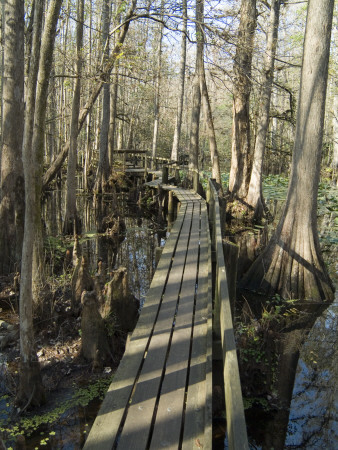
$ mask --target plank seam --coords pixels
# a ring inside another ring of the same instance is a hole
[[[195,321],[196,305],[198,285],[199,269],[200,263],[201,241],[201,204],[202,203],[198,202],[199,210],[199,242],[198,249],[197,266],[195,286],[194,300],[193,311],[192,323],[190,341],[188,364],[187,372],[186,377],[185,392],[183,406],[182,419],[180,436],[179,443],[180,450],[182,447],[184,436],[185,417],[187,397],[189,385],[190,371],[190,366],[191,362],[194,332]],[[197,202],[193,202],[195,208]]]
[[[162,371],[161,378],[160,382],[153,414],[151,422],[151,426],[150,430],[147,444],[146,448],[149,449],[150,447],[153,434],[154,426],[156,421],[156,417],[161,394],[162,387],[165,376],[167,365],[167,363],[170,352],[175,325],[176,316],[178,311],[178,307],[180,302],[180,298],[184,276],[187,258],[189,245],[191,236],[191,229],[193,221],[193,212],[190,218],[189,235],[187,245],[187,250],[185,255],[184,266],[182,273],[180,284],[180,288],[175,309],[169,341],[168,343],[166,355]]]
[[[112,450],[116,450],[118,445],[119,439],[123,430],[124,425],[128,414],[129,406],[132,400],[133,395],[144,364],[149,346],[151,341],[158,318],[167,284],[173,263],[181,233],[187,212],[187,208],[184,212],[184,217],[182,221],[175,245],[171,260],[169,265],[169,269],[166,275],[166,279],[163,287],[162,292],[157,311],[150,334],[149,335],[146,347],[145,348],[142,361],[140,365],[132,387],[131,392],[128,398],[127,405],[124,411],[118,431],[117,431]]]

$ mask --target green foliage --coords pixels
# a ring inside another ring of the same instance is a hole
[[[208,188],[209,178],[211,177],[211,173],[208,171],[200,171],[199,176],[200,174],[200,182],[202,185],[204,190],[206,190]]]
[[[22,435],[28,437],[47,427],[50,429],[56,425],[57,421],[61,419],[64,414],[77,407],[86,407],[93,399],[98,398],[103,399],[104,396],[113,377],[108,378],[100,379],[86,387],[81,388],[77,388],[73,395],[66,400],[60,401],[53,410],[40,414],[28,414],[24,416],[15,418],[15,422],[11,419],[11,415],[14,414],[14,407],[8,401],[8,396],[0,397],[0,405],[4,404],[0,409],[0,433],[3,437],[4,441],[10,444],[17,436]],[[47,445],[49,437],[45,437],[40,442],[41,446]],[[51,430],[48,436],[55,436],[55,431]],[[42,435],[45,432],[41,431]]]
[[[62,255],[63,258],[68,246],[63,239],[59,237],[55,237],[50,235],[45,239],[45,249],[52,253],[56,255]]]
[[[297,300],[293,299],[284,299],[277,294],[276,294],[270,299],[266,300],[265,305],[262,312],[262,319],[266,321],[267,320],[274,320],[278,322],[284,317],[287,317],[297,315],[299,312],[295,307]]]
[[[320,220],[327,220],[327,225],[320,234],[320,237],[322,245],[327,245],[338,244],[338,188],[332,184],[330,177],[329,178],[330,173],[324,173],[318,189],[318,209],[317,215]],[[268,175],[263,182],[263,192],[264,198],[268,201],[277,201],[284,202],[286,198],[288,186],[288,178],[281,175]]]
[[[280,334],[285,326],[286,322],[299,316],[299,311],[295,308],[296,300],[284,300],[278,294],[273,297],[265,300],[260,309],[259,316],[255,317],[252,312],[249,320],[247,314],[243,315],[244,321],[236,323],[236,339],[239,352],[239,359],[241,370],[242,382],[244,386],[246,399],[245,404],[245,408],[259,407],[264,410],[270,409],[269,403],[265,400],[268,396],[272,396],[276,380],[279,357],[278,342],[280,338]]]
[[[324,179],[319,183],[318,200],[318,218],[327,218],[325,223],[325,227],[321,230],[320,235],[321,240],[324,245],[338,245],[338,188],[332,185],[330,179]]]
[[[70,247],[69,243],[64,239],[60,237],[55,237],[50,235],[45,238],[44,244],[44,248],[46,257],[46,262],[50,265],[52,273],[60,272],[63,268],[63,266],[67,249]]]
[[[224,189],[226,190],[228,188],[229,178],[229,173],[223,173],[222,172],[221,177],[223,188]]]
[[[200,171],[200,181],[204,189],[206,190],[208,186],[209,180],[209,179],[211,176],[211,172],[209,171]],[[221,175],[221,179],[223,190],[226,191],[228,187],[229,175],[229,173],[222,173]]]
[[[288,178],[284,176],[280,175],[270,175],[265,177],[263,183],[263,195],[266,200],[275,200],[284,201],[286,197],[288,185]]]
[[[109,337],[113,337],[118,327],[118,321],[117,317],[114,313],[110,313],[108,317],[104,320],[104,324],[105,326],[106,332]]]
[[[270,406],[268,401],[267,400],[267,399],[259,397],[255,397],[245,398],[244,396],[243,401],[245,411],[246,410],[258,405],[260,406],[260,408],[267,412],[270,410]]]

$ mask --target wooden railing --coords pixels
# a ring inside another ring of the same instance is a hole
[[[227,436],[230,449],[249,449],[248,442],[241,388],[233,325],[231,309],[225,265],[223,249],[220,216],[220,210],[218,196],[213,180],[209,180],[209,186],[207,200],[209,207],[209,219],[211,230],[211,246],[214,257],[215,275],[215,293],[214,316],[214,336],[220,338],[222,347],[223,363],[223,371],[225,391],[226,419],[227,421]]]
[[[120,149],[114,151],[116,161],[120,161],[124,170],[127,168],[132,170],[133,169],[143,169],[146,177],[148,172],[154,171],[161,170],[165,169],[169,175],[174,175],[175,170],[177,167],[177,161],[170,160],[169,158],[148,156],[149,152],[146,150]]]

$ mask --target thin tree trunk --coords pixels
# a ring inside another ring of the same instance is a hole
[[[90,186],[89,187],[88,179],[89,175],[89,171],[91,156],[91,115],[90,113],[87,117],[86,138],[85,156],[83,173],[84,173],[83,185],[85,191],[88,191]]]
[[[246,197],[248,188],[250,173],[250,133],[249,106],[251,86],[251,68],[253,48],[254,34],[256,26],[256,0],[242,0],[240,12],[240,21],[234,68],[233,117],[232,142],[231,163],[229,182],[229,191],[232,197],[243,199]]]
[[[32,84],[34,80],[29,80],[30,88],[28,92],[30,108],[34,110],[34,99],[33,94],[36,88],[35,110],[34,119],[34,127],[31,147],[29,147],[29,127],[25,136],[23,149],[25,182],[25,225],[22,258],[20,296],[20,372],[19,387],[17,398],[18,404],[41,404],[44,400],[44,393],[41,381],[39,365],[35,350],[32,313],[33,307],[33,297],[39,292],[43,278],[42,248],[41,209],[41,196],[43,164],[45,119],[49,78],[52,66],[52,62],[57,23],[61,6],[62,0],[50,0],[41,43],[41,52],[38,66],[39,70],[36,87]],[[32,70],[32,79],[35,78],[36,70]],[[35,59],[34,49],[33,45],[32,56]],[[39,24],[34,21],[38,29]],[[26,120],[28,113],[26,108]]]
[[[155,161],[154,161],[157,155],[157,147],[159,126],[160,116],[160,94],[161,80],[162,58],[162,52],[163,30],[164,27],[162,23],[159,25],[158,38],[157,61],[157,70],[155,84],[155,90],[154,113],[154,125],[153,130],[152,153],[152,165],[154,168]],[[163,17],[164,0],[162,0],[161,5],[161,17]]]
[[[2,133],[0,207],[0,273],[5,275],[20,268],[23,238],[24,220],[24,183],[22,159],[22,147],[24,120],[24,8],[21,0],[9,0],[4,3],[3,15],[4,33],[4,56],[2,108]]]
[[[68,89],[65,88],[65,84],[62,80],[65,75],[66,71],[67,57],[67,49],[69,29],[69,22],[71,2],[72,1],[68,0],[65,6],[65,24],[62,29],[62,50],[63,56],[61,69],[61,73],[62,79],[60,85],[59,112],[59,146],[58,150],[62,148],[63,143],[67,140],[67,133],[68,129],[66,116],[67,112],[67,97]],[[61,185],[61,171],[57,174],[59,175],[60,183]]]
[[[77,185],[76,174],[77,154],[78,122],[80,107],[81,79],[82,71],[82,58],[83,36],[84,8],[84,0],[78,0],[77,9],[76,40],[77,40],[76,57],[76,72],[77,76],[75,84],[72,108],[70,139],[70,148],[68,156],[67,184],[66,201],[66,207],[63,231],[66,234],[72,234],[81,233],[79,219],[77,214],[76,197],[76,191]]]
[[[110,109],[110,119],[108,141],[108,153],[110,166],[112,166],[114,157],[115,142],[116,128],[117,106],[118,95],[119,77],[119,59],[117,59],[114,68],[112,78],[111,88]],[[121,21],[121,15],[120,11],[121,3],[122,2],[118,1],[115,7],[114,27],[118,26]],[[114,44],[116,39],[114,34]]]
[[[286,204],[275,234],[271,239],[267,247],[250,268],[243,281],[245,287],[262,291],[268,294],[277,293],[285,298],[315,300],[333,300],[333,286],[328,274],[321,254],[317,228],[317,199],[320,174],[324,118],[331,31],[334,0],[309,0],[304,44],[303,61],[297,116],[296,131],[290,178]]]
[[[47,144],[48,153],[46,153],[46,162],[49,166],[55,155],[56,143],[56,127],[57,105],[56,89],[55,80],[55,70],[54,66],[51,75],[50,97],[49,112],[50,121],[48,131],[48,146]]]
[[[264,213],[264,203],[262,189],[262,181],[263,163],[266,143],[266,139],[269,123],[269,118],[273,77],[275,56],[277,44],[280,7],[280,0],[271,0],[270,21],[267,39],[267,45],[265,53],[264,67],[262,83],[262,87],[258,118],[258,127],[255,145],[251,175],[246,203],[254,210],[253,219],[260,222]]]
[[[78,128],[78,133],[80,132],[84,123],[88,115],[96,101],[106,80],[109,76],[115,64],[116,59],[118,58],[122,51],[122,47],[129,28],[130,22],[133,18],[135,9],[136,9],[137,0],[133,0],[129,10],[126,15],[124,23],[121,27],[118,40],[110,59],[104,66],[98,82],[94,86],[85,105],[80,112]],[[52,180],[60,169],[69,151],[69,141],[67,141],[63,147],[60,153],[45,173],[43,179],[43,187],[45,188]]]
[[[189,147],[189,171],[192,173],[198,173],[199,167],[198,161],[199,149],[199,132],[200,118],[201,100],[201,96],[199,78],[197,73],[195,73],[192,89],[192,97],[191,120],[190,136]]]
[[[212,167],[212,176],[221,187],[221,176],[219,162],[219,157],[212,113],[208,91],[207,86],[205,73],[204,58],[204,32],[203,28],[204,12],[204,6],[203,4],[204,0],[201,0],[202,5],[200,14],[202,22],[197,24],[200,29],[200,46],[201,48],[198,55],[200,61],[199,62],[200,88],[203,101],[204,112],[206,123],[209,142],[210,155]]]
[[[185,80],[186,64],[186,52],[187,18],[187,0],[182,0],[182,9],[183,23],[181,39],[181,53],[180,62],[179,83],[178,102],[176,120],[173,143],[172,147],[171,156],[172,161],[178,161],[179,149],[179,145],[180,141],[182,120],[184,99]]]
[[[34,243],[34,210],[30,207],[35,201],[35,187],[32,181],[32,173],[34,173],[35,163],[35,159],[32,149],[32,145],[34,122],[36,88],[39,63],[42,22],[44,6],[44,0],[36,1],[34,13],[33,35],[28,77],[27,86],[24,133],[22,151],[24,167],[25,183],[25,225],[23,246],[22,253],[21,276],[20,291],[20,384],[17,396],[17,402],[20,404],[26,404],[32,394],[31,402],[36,405],[44,402],[44,392],[42,385],[39,365],[34,343],[33,314],[32,271],[32,258]]]
[[[112,166],[114,158],[115,142],[116,128],[117,106],[118,93],[119,79],[119,61],[117,61],[114,68],[114,72],[112,78],[112,84],[110,104],[110,120],[108,142],[108,150],[110,165]]]
[[[47,103],[48,89],[53,60],[53,56],[56,31],[56,26],[58,21],[62,0],[53,0],[49,4],[41,42],[41,51],[39,63],[39,70],[37,84],[32,149],[35,159],[35,166],[33,172],[36,176],[35,183],[35,197],[36,199],[34,207],[35,213],[35,227],[36,237],[34,245],[33,260],[33,286],[36,290],[35,296],[35,300],[39,301],[39,288],[45,284],[45,276],[43,256],[43,243],[41,217],[41,201],[44,153],[44,135]]]
[[[102,123],[101,124],[99,150],[99,161],[94,190],[95,193],[102,193],[106,191],[110,170],[109,164],[108,149],[109,120],[110,110],[110,94],[109,75],[103,87]],[[111,7],[111,0],[103,0],[102,21],[102,39],[103,57],[104,65],[109,59],[109,30]]]
[[[195,8],[196,20],[196,34],[197,38],[195,72],[192,90],[192,100],[191,123],[190,133],[189,152],[189,170],[192,175],[198,173],[199,167],[198,161],[199,151],[199,132],[200,120],[201,100],[200,77],[200,73],[201,69],[200,64],[201,59],[200,55],[203,54],[203,41],[200,26],[203,20],[203,11],[204,5],[203,0],[196,0]]]
[[[85,154],[83,174],[83,182],[84,190],[87,191],[89,190],[89,185],[88,180],[90,163],[91,159],[91,119],[92,113],[88,113],[86,120],[86,141]],[[93,11],[92,2],[89,5],[89,62],[89,67],[92,67],[92,33],[93,15]]]

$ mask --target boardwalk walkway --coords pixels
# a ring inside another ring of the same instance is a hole
[[[212,381],[212,310],[212,287],[209,228],[206,202],[199,196],[191,191],[174,188],[174,192],[180,203],[179,212],[159,262],[137,325],[127,346],[125,353],[84,446],[85,450],[120,449],[124,450],[196,448],[212,449],[211,411]]]

